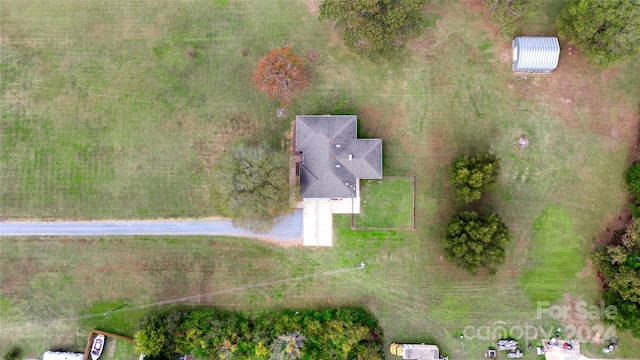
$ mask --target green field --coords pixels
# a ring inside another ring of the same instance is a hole
[[[0,217],[12,219],[40,218],[89,219],[214,216],[209,203],[210,168],[235,138],[280,145],[296,114],[356,113],[360,119],[360,137],[383,138],[384,174],[416,175],[416,231],[351,231],[351,216],[336,216],[333,249],[300,249],[241,239],[193,237],[31,238],[0,238],[0,350],[18,344],[26,357],[37,358],[47,349],[83,350],[88,331],[95,328],[132,337],[139,320],[150,313],[178,306],[213,306],[231,309],[304,308],[330,306],[363,306],[378,317],[387,343],[436,341],[452,359],[478,358],[492,341],[455,338],[469,325],[562,325],[548,319],[536,319],[536,301],[565,302],[573,298],[594,302],[600,290],[588,258],[593,242],[626,204],[623,175],[637,133],[640,67],[638,59],[606,72],[588,65],[576,49],[571,55],[563,42],[559,68],[551,75],[518,79],[511,74],[511,43],[500,39],[496,28],[488,23],[483,7],[472,1],[433,1],[427,8],[428,20],[424,34],[390,62],[372,62],[349,53],[329,25],[318,21],[311,1],[51,1],[7,0],[0,5]],[[494,276],[473,277],[441,260],[443,228],[459,207],[448,184],[448,164],[457,156],[487,149],[501,157],[502,174],[495,189],[485,194],[477,212],[498,212],[514,234],[504,267]],[[312,85],[287,110],[287,119],[277,119],[274,110],[280,106],[252,88],[250,80],[255,64],[264,53],[288,42],[301,57],[318,50],[318,61],[306,61]],[[547,0],[540,6],[545,20],[526,19],[518,25],[521,32],[553,34],[553,18],[560,8],[555,0]],[[640,351],[640,341],[622,333],[617,357],[634,358]],[[198,300],[153,307],[148,304],[199,294],[212,294]],[[522,151],[515,144],[523,133],[531,143]],[[326,274],[331,271],[355,268],[363,260],[367,269]],[[102,314],[128,301],[122,312]],[[264,286],[250,286],[282,279],[290,281]],[[537,358],[528,350],[525,359]]]
[[[354,217],[354,223],[356,228],[393,228],[412,229],[414,220],[413,211],[414,183],[414,179],[410,177],[406,178],[385,178],[381,180],[365,180],[361,181],[361,201],[360,214]]]

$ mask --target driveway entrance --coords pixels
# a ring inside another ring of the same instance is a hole
[[[332,246],[333,219],[332,204],[331,200],[319,199],[305,199],[303,202],[303,246]]]

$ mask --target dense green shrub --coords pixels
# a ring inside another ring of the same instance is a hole
[[[353,52],[367,56],[372,59],[388,57],[396,53],[398,49],[402,47],[406,41],[420,35],[424,23],[423,8],[426,2],[425,0],[324,0],[319,7],[321,20],[335,21],[341,31],[346,46]]]
[[[136,335],[136,340],[148,337],[137,335],[140,333],[165,334],[160,351],[153,351],[158,355],[148,356],[148,360],[163,359],[173,354],[192,354],[199,358],[238,359],[265,359],[269,358],[288,359],[349,359],[376,360],[385,358],[382,346],[382,333],[375,318],[363,309],[327,309],[323,310],[250,312],[232,312],[213,310],[173,312],[162,317],[154,317],[145,321]],[[136,349],[142,349],[137,342]]]
[[[13,347],[4,354],[2,358],[4,360],[16,360],[21,358],[22,356],[22,352],[20,348],[18,347]]]
[[[640,162],[636,162],[630,166],[627,172],[625,177],[628,189],[630,190],[632,195],[636,200],[640,200]]]
[[[488,0],[487,7],[490,13],[490,17],[491,21],[500,27],[503,38],[508,39],[512,38],[514,36],[516,25],[516,20],[526,15],[533,16],[536,8],[539,6],[540,0]]]

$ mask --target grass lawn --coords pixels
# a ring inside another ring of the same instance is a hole
[[[361,228],[396,228],[413,229],[413,208],[414,186],[414,178],[387,178],[380,180],[361,180],[361,210],[360,214],[354,217],[356,227]]]
[[[139,357],[135,353],[133,343],[128,342],[123,340],[108,337],[106,346],[103,354],[107,359],[120,360],[135,360]]]
[[[623,175],[637,133],[640,60],[605,72],[588,65],[578,51],[561,42],[560,67],[551,75],[517,79],[511,74],[511,42],[500,40],[497,29],[488,23],[482,1],[436,1],[427,7],[429,28],[392,61],[373,63],[347,52],[331,25],[318,22],[313,1],[167,1],[151,2],[3,1],[0,22],[0,216],[7,218],[139,218],[211,216],[207,190],[210,168],[235,138],[280,144],[295,114],[356,113],[360,120],[360,137],[383,138],[384,173],[416,176],[416,231],[350,230],[351,216],[335,216],[333,249],[283,247],[242,239],[194,237],[0,238],[0,349],[18,344],[28,357],[37,358],[47,349],[83,350],[88,331],[95,328],[131,337],[141,317],[181,306],[211,306],[233,309],[301,308],[331,306],[364,306],[379,318],[387,343],[436,341],[452,359],[478,358],[493,341],[459,336],[467,326],[566,326],[551,319],[536,319],[536,300],[562,304],[578,299],[593,302],[600,290],[588,257],[593,242],[626,204]],[[446,224],[459,207],[448,184],[447,167],[454,157],[488,149],[503,159],[497,188],[486,194],[476,211],[499,213],[515,235],[504,266],[496,276],[470,276],[442,260],[441,238]],[[269,50],[288,42],[299,55],[318,50],[319,60],[307,63],[312,85],[287,110],[288,118],[277,119],[275,103],[253,89],[250,80],[255,62]],[[546,20],[525,19],[518,25],[523,33],[554,31],[552,17],[559,7],[551,0],[542,3]],[[618,355],[631,358],[640,352],[640,341],[622,333]],[[152,306],[156,302],[197,294],[212,294],[195,301]],[[515,144],[523,133],[531,143],[522,151]],[[118,312],[102,315],[127,301],[129,305]],[[282,279],[290,281],[257,287],[252,285]],[[365,270],[353,270],[361,260],[368,264]],[[526,349],[526,360],[537,357]]]
[[[546,301],[550,299],[560,299],[564,293],[577,293],[585,289],[578,278],[588,276],[589,272],[580,275],[580,271],[586,267],[590,248],[580,247],[580,235],[576,230],[571,218],[566,210],[558,207],[550,206],[544,209],[540,217],[534,222],[533,227],[535,232],[529,253],[528,266],[524,267],[520,281],[524,292],[534,301]]]

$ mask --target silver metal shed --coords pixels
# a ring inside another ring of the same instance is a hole
[[[515,38],[512,42],[513,52],[513,71],[518,72],[527,72],[548,73],[552,71],[557,67],[560,51],[559,41],[556,37],[528,37],[524,36]]]
[[[60,352],[56,352],[48,351],[43,354],[43,360],[83,360],[84,358],[84,354],[80,353]]]

